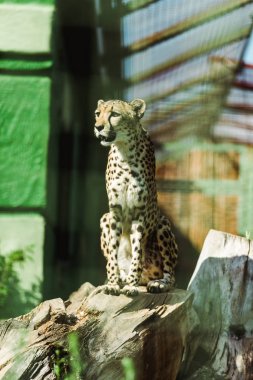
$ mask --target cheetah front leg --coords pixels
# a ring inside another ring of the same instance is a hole
[[[129,272],[127,276],[126,283],[122,290],[122,293],[131,296],[137,295],[139,293],[138,288],[139,283],[142,271],[143,244],[143,233],[144,229],[143,226],[143,222],[139,221],[137,222],[133,222],[132,225],[130,237],[132,250],[132,257]]]
[[[107,259],[107,267],[106,265],[107,273],[107,277],[108,281],[106,285],[103,286],[103,291],[107,294],[117,295],[120,294],[119,278],[118,257],[118,252],[120,237],[122,231],[122,227],[120,211],[119,209],[115,207],[108,213],[104,219],[105,223],[101,223],[102,233],[101,238],[102,248],[104,252]],[[104,243],[104,248],[103,245],[103,239],[106,239],[107,235],[110,238],[106,241]]]

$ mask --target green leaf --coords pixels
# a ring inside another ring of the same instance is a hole
[[[134,364],[133,359],[125,357],[121,361],[124,372],[124,380],[135,380],[135,368]]]

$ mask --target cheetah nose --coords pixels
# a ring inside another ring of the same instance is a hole
[[[99,132],[103,130],[104,128],[104,126],[95,126],[95,129]]]

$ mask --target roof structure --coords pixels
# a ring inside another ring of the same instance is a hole
[[[234,142],[246,144],[253,144],[253,65],[242,63],[242,66],[238,74],[237,74],[229,92],[226,102],[219,119],[213,129],[213,136],[218,140],[228,140]]]
[[[155,141],[162,143],[192,135],[227,139],[237,141],[253,143],[252,113],[253,103],[249,95],[253,87],[253,71],[251,66],[243,63],[242,59],[252,27],[253,5],[252,0],[170,0],[148,1],[122,0],[125,11],[121,21],[122,44],[125,52],[122,62],[122,72],[126,83],[124,99],[144,98],[149,106],[143,124],[149,131]],[[242,126],[243,132],[237,132]]]

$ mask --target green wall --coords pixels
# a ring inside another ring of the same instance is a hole
[[[13,77],[8,75],[0,77],[1,90],[0,94],[1,116],[2,120],[0,134],[0,171],[1,175],[0,188],[0,205],[7,207],[25,206],[32,207],[44,207],[46,203],[46,182],[47,150],[49,126],[50,81],[48,78],[32,77]]]
[[[18,282],[19,289],[12,299],[10,303],[0,310],[0,317],[6,317],[26,312],[41,300],[41,284],[43,280],[43,272],[45,233],[45,211],[47,203],[47,189],[48,145],[50,128],[51,82],[50,76],[52,63],[51,48],[53,10],[53,1],[22,1],[10,2],[0,1],[0,110],[1,114],[0,129],[0,255],[6,255],[15,250],[25,250],[31,246],[30,258],[21,264],[17,263],[15,269],[18,274]]]

